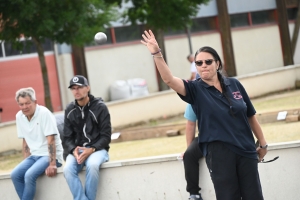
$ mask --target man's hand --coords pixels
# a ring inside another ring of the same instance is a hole
[[[79,155],[79,148],[81,147],[77,146],[73,151],[73,156],[77,159]]]
[[[94,151],[93,152],[93,148],[79,147],[77,147],[74,151],[77,149],[77,153],[80,152],[77,157],[74,155],[77,160],[78,165],[79,164],[82,164]]]
[[[48,177],[52,177],[56,176],[57,172],[57,168],[56,165],[50,164],[45,171],[45,173]]]

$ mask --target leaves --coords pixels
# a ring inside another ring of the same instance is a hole
[[[141,22],[146,24],[150,27],[153,27],[157,29],[165,30],[169,28],[176,29],[184,29],[187,25],[191,23],[191,18],[195,16],[199,9],[200,4],[209,2],[209,0],[132,0],[133,7],[129,8],[128,12],[124,15],[128,15],[129,19],[132,23]]]
[[[10,1],[0,2],[0,22],[2,30],[0,33],[0,39],[12,42],[14,42],[22,33],[25,38],[34,37],[39,38],[42,40],[46,38],[62,43],[81,45],[92,41],[95,33],[100,31],[104,31],[106,27],[110,27],[110,21],[113,21],[117,19],[118,15],[116,8],[117,4],[112,2],[109,4],[102,0],[23,0],[8,0]]]

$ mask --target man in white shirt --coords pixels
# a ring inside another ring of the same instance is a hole
[[[46,107],[38,105],[37,102],[35,92],[33,88],[29,87],[30,88],[22,88],[16,92],[16,100],[21,110],[16,115],[16,122],[18,138],[23,139],[23,145],[22,149],[24,160],[14,168],[11,174],[11,178],[19,198],[23,200],[30,200],[34,199],[36,188],[36,181],[38,177],[44,173],[50,177],[54,177],[57,173],[57,167],[62,166],[63,159],[62,155],[63,151],[59,133],[57,129],[56,122],[54,116]]]

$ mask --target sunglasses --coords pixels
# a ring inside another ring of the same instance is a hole
[[[208,59],[204,61],[206,65],[211,65],[214,60],[212,59]],[[202,66],[203,65],[203,61],[201,60],[199,61],[195,61],[195,64],[198,66]]]
[[[259,163],[267,163],[272,162],[278,159],[279,157],[280,156],[276,156],[276,157],[270,160],[266,161],[263,159],[260,161],[257,162]],[[258,139],[255,144],[256,148],[260,145],[259,144]]]
[[[257,163],[265,163],[272,162],[278,159],[279,157],[280,156],[276,156],[276,157],[270,160],[266,161],[263,159],[259,162]]]

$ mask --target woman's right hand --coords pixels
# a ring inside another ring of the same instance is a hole
[[[160,49],[153,33],[151,30],[147,31],[145,30],[143,35],[142,33],[142,37],[145,39],[140,41],[142,42],[141,43],[145,45],[151,53],[152,54],[160,51]]]

